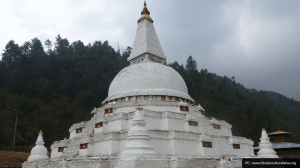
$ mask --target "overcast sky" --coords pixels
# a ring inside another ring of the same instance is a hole
[[[300,0],[281,1],[275,0],[246,1],[214,0],[205,1],[195,0],[148,0],[147,5],[160,41],[168,62],[176,61],[181,64],[185,64],[189,54],[197,61],[198,69],[204,69],[222,76],[235,77],[237,82],[242,83],[245,87],[278,92],[289,97],[300,101]],[[118,43],[121,48],[132,46],[136,31],[138,20],[143,7],[143,0],[22,0],[0,0],[0,44],[1,54],[8,41],[13,39],[20,45],[37,36],[43,43],[47,38],[54,42],[56,37],[59,33],[62,38],[66,38],[71,42],[81,39],[85,44],[92,43],[96,40],[108,40],[111,45],[116,48]]]

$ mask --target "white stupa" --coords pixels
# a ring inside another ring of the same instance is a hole
[[[260,149],[257,153],[257,157],[262,158],[278,158],[278,156],[273,148],[273,144],[268,140],[271,138],[269,138],[267,133],[265,129],[263,127],[261,136],[260,140],[262,141],[259,144]]]
[[[37,134],[39,134],[36,142],[36,146],[33,148],[32,148],[30,156],[28,157],[28,161],[33,161],[49,159],[49,157],[47,155],[47,149],[44,145],[44,143],[42,135],[43,134],[41,129],[41,131]]]
[[[69,139],[54,142],[51,146],[51,159],[43,162],[41,166],[46,168],[59,167],[63,160],[66,167],[79,168],[83,167],[120,168],[152,168],[169,167],[176,168],[201,167],[229,167],[242,167],[242,158],[254,156],[252,140],[236,136],[231,137],[231,125],[225,121],[205,117],[205,109],[199,105],[195,105],[195,102],[188,93],[188,89],[185,82],[179,73],[172,68],[164,64],[166,59],[154,27],[153,21],[145,3],[141,15],[131,53],[128,59],[130,65],[122,69],[115,77],[110,85],[107,98],[101,104],[102,106],[91,111],[91,119],[75,124],[69,129],[70,135]],[[33,167],[30,162],[24,162],[23,168]],[[230,162],[222,158],[231,158]]]
[[[141,111],[144,109],[140,107],[137,107],[136,110],[133,120],[133,125],[128,132],[127,141],[124,150],[121,154],[121,156],[125,157],[132,156],[156,156],[156,151],[155,153],[154,148],[151,144],[150,139],[150,135],[149,130],[145,127],[146,123],[143,116]]]

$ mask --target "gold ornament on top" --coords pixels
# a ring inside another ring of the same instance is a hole
[[[144,7],[141,13],[141,16],[138,22],[139,22],[143,19],[146,19],[152,22],[153,22],[152,18],[150,17],[150,13],[148,9],[147,10],[147,5],[145,1],[144,2]]]

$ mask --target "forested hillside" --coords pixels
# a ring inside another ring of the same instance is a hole
[[[115,50],[106,42],[96,41],[92,44],[84,45],[81,41],[69,42],[58,35],[54,43],[48,40],[43,44],[39,39],[35,38],[19,46],[13,40],[8,42],[2,54],[0,66],[0,150],[9,149],[12,145],[16,114],[18,115],[16,146],[34,145],[38,131],[43,129],[45,144],[48,148],[55,140],[59,140],[69,136],[69,128],[75,123],[90,119],[90,112],[95,107],[99,107],[107,95],[109,85],[117,73],[128,64],[127,59],[131,50],[130,46],[123,50]],[[201,104],[206,110],[206,116],[225,120],[233,125],[233,134],[250,138],[257,143],[261,132],[260,128],[266,128],[268,132],[275,131],[279,128],[285,131],[292,132],[291,141],[300,143],[300,102],[286,97],[274,92],[246,89],[243,85],[236,83],[234,78],[222,77],[203,69],[199,71],[193,58],[189,57],[186,65],[180,65],[176,62],[168,64],[181,74],[187,84],[190,94],[196,102]]]

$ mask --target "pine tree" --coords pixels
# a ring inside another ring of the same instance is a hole
[[[196,61],[191,57],[193,56],[189,56],[187,60],[186,69],[188,71],[197,71],[197,65]]]

